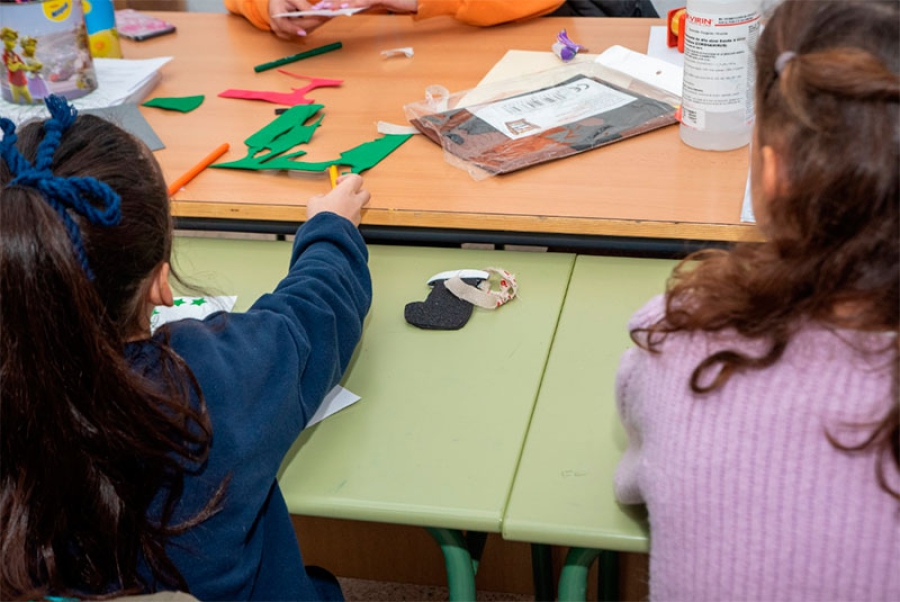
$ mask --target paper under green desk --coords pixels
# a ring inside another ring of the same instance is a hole
[[[342,384],[362,400],[303,432],[286,457],[279,480],[291,513],[336,518],[384,522],[454,530],[501,532],[501,522],[575,258],[572,254],[489,251],[398,246],[371,246],[370,255],[374,297],[361,342]],[[179,237],[175,249],[175,266],[188,277],[213,286],[219,294],[238,294],[235,311],[245,310],[259,295],[270,290],[287,270],[291,243]],[[442,270],[499,266],[517,275],[520,297],[494,311],[476,308],[467,325],[459,331],[425,331],[404,322],[404,304],[427,298],[427,279]],[[474,596],[473,575],[464,576],[462,585],[451,577],[451,599]],[[442,541],[446,557],[455,544]]]
[[[675,262],[662,260],[578,256],[504,519],[502,533],[504,539],[574,547],[560,581],[560,601],[571,594],[563,590],[576,581],[583,591],[586,568],[600,550],[644,552],[648,549],[648,528],[639,508],[618,505],[613,494],[613,478],[616,466],[626,446],[626,437],[615,410],[614,383],[619,357],[631,344],[626,325],[631,315],[656,293],[661,293]],[[580,565],[585,571],[579,579],[568,575]]]

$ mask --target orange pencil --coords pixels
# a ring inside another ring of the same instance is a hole
[[[168,190],[169,197],[173,195],[202,171],[229,150],[230,146],[228,143],[223,143],[194,166],[169,185]]]
[[[329,173],[331,185],[332,189],[333,189],[337,186],[338,170],[337,165],[332,164],[329,168]]]

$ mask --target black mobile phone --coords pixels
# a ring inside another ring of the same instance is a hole
[[[140,41],[177,31],[174,25],[162,19],[139,12],[133,9],[115,10],[116,27],[120,36],[131,40]]]

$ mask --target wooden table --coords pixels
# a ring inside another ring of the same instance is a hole
[[[502,519],[575,258],[573,254],[427,248],[372,245],[369,263],[373,278],[373,304],[365,324],[363,337],[342,383],[362,400],[304,431],[286,457],[278,479],[290,512],[296,514],[427,527],[443,549],[452,599],[474,599],[476,566],[462,531],[501,532]],[[286,242],[178,237],[174,250],[175,266],[181,274],[219,294],[238,294],[235,311],[243,311],[260,295],[271,290],[287,270],[291,244]],[[426,279],[443,270],[489,267],[502,267],[517,274],[521,297],[494,311],[476,308],[468,323],[459,331],[423,331],[404,322],[404,304],[427,298]]]
[[[503,538],[540,544],[572,546],[560,579],[559,600],[584,600],[587,570],[601,551],[646,552],[648,548],[648,528],[642,506],[623,506],[616,501],[613,489],[614,472],[628,441],[615,409],[614,384],[620,356],[632,344],[626,328],[630,316],[655,294],[662,293],[675,262],[646,259],[578,256],[575,265],[503,523]],[[602,585],[614,588],[615,571],[604,571],[607,582]]]
[[[276,106],[267,102],[218,98],[217,94],[229,88],[289,91],[306,83],[271,70],[255,74],[253,66],[318,46],[341,40],[344,48],[284,67],[300,75],[345,79],[342,87],[313,90],[309,96],[325,106],[325,119],[308,148],[307,160],[326,160],[360,143],[377,138],[376,121],[406,124],[402,104],[423,99],[426,86],[437,83],[455,92],[473,87],[509,49],[548,51],[559,29],[597,54],[615,43],[646,52],[650,25],[662,22],[650,19],[543,18],[488,28],[471,28],[444,17],[416,22],[406,16],[366,15],[336,18],[299,43],[282,41],[233,15],[165,12],[157,14],[178,25],[175,34],[138,42],[122,41],[125,58],[174,57],[162,70],[162,80],[149,97],[206,95],[204,105],[188,115],[149,108],[140,109],[167,146],[156,153],[170,182],[223,141],[232,144],[227,160],[245,156],[243,140],[273,120]],[[363,232],[386,240],[512,243],[602,247],[611,241],[633,241],[650,248],[662,242],[759,240],[757,228],[739,222],[748,164],[746,149],[721,153],[696,151],[680,142],[677,127],[671,126],[632,139],[511,174],[476,181],[444,160],[440,147],[417,135],[364,175],[373,198],[363,217]],[[328,189],[326,176],[207,169],[174,197],[174,212],[182,226],[290,232],[305,218],[305,199]],[[413,58],[383,58],[380,51],[405,46],[415,49]]]

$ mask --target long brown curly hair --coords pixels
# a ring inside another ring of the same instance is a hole
[[[755,357],[733,349],[720,350],[701,361],[692,372],[690,386],[697,394],[719,389],[735,372],[765,368],[779,361],[795,330],[805,319],[840,328],[897,332],[900,309],[900,74],[900,2],[787,0],[776,9],[756,48],[756,145],[772,147],[783,160],[780,185],[773,198],[765,198],[765,242],[737,244],[732,250],[704,250],[687,257],[674,271],[667,288],[665,317],[632,339],[654,352],[668,333],[679,331],[717,331],[729,328],[748,338],[763,341],[767,351]],[[887,485],[885,470],[900,470],[900,408],[898,380],[900,352],[896,337],[891,344],[894,400],[888,413],[876,424],[865,425],[871,432],[862,444],[846,447],[825,433],[835,446],[846,451],[878,450],[877,479],[883,488],[898,497]]]

